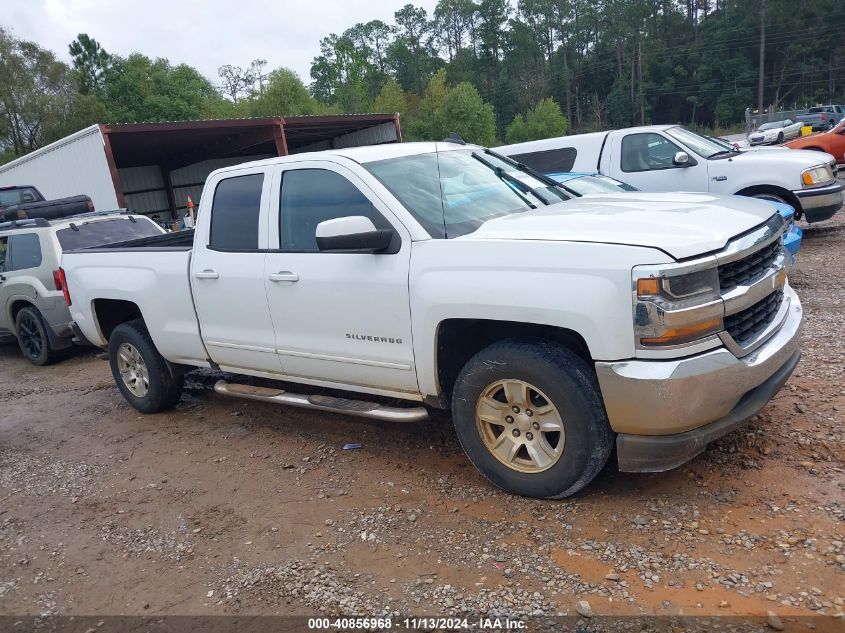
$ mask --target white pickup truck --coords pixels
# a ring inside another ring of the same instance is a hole
[[[114,379],[128,402],[142,412],[156,412],[178,403],[185,371],[205,366],[251,377],[214,385],[218,393],[391,421],[419,421],[430,407],[450,408],[457,434],[469,458],[494,484],[518,494],[548,498],[566,497],[584,487],[604,466],[615,442],[622,471],[660,471],[678,466],[759,411],[782,386],[798,362],[802,306],[789,284],[782,241],[783,221],[767,202],[702,194],[619,193],[568,199],[564,191],[486,149],[452,143],[412,143],[294,155],[220,169],[207,178],[194,234],[173,234],[110,247],[66,252],[61,261],[72,317],[86,339],[108,350]],[[329,388],[309,395],[290,391],[271,380]]]
[[[768,199],[788,204],[794,208],[796,221],[803,217],[810,223],[829,219],[842,207],[845,184],[837,180],[837,164],[831,154],[815,151],[774,149],[742,151],[677,125],[655,125],[546,139],[500,147],[496,150],[545,174],[565,172],[601,173],[627,183],[643,191],[686,191],[734,194]]]

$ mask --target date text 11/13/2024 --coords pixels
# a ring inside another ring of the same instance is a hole
[[[523,630],[526,626],[525,622],[516,619],[497,617],[482,617],[476,620],[472,620],[468,618],[445,618],[431,617],[405,618],[395,621],[388,617],[384,618],[372,617],[344,617],[340,618],[308,618],[308,630],[370,630],[374,628],[378,630],[386,630],[394,628],[398,630],[462,630],[477,629],[500,630]]]

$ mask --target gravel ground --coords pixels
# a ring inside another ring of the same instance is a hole
[[[815,614],[845,618],[845,472],[843,468],[845,273],[842,266],[845,212],[829,222],[807,228],[798,267],[790,277],[807,310],[802,362],[782,392],[747,426],[723,438],[687,466],[660,475],[622,475],[611,465],[578,497],[556,503],[522,499],[495,490],[477,474],[462,454],[446,417],[439,415],[425,424],[396,426],[224,398],[209,391],[214,375],[193,372],[185,397],[174,412],[143,417],[123,403],[99,351],[81,351],[62,363],[39,369],[21,360],[14,345],[0,349],[0,615],[259,615],[288,614],[575,616],[588,631],[591,617],[652,615],[755,616],[765,629],[801,622],[801,631],[827,622],[804,619]],[[342,450],[346,442],[361,442],[361,450]]]

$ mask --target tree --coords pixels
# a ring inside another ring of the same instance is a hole
[[[484,145],[494,145],[496,138],[496,125],[493,107],[489,104],[485,103],[474,86],[467,82],[462,82],[447,92],[439,109],[436,120],[437,124],[435,131],[436,138],[445,138],[450,132],[457,132],[465,141]]]
[[[233,103],[237,103],[240,98],[247,95],[250,87],[255,83],[255,77],[252,68],[240,68],[242,67],[227,64],[218,68],[218,75],[221,79],[220,89],[224,94],[230,98]]]
[[[563,115],[558,104],[551,99],[543,99],[523,117],[519,114],[507,128],[506,143],[515,143],[561,136],[566,134],[568,127],[568,121]]]
[[[372,111],[380,113],[388,113],[397,112],[404,115],[408,108],[408,103],[404,92],[397,82],[392,79],[388,79],[384,84],[373,102]]]
[[[74,83],[68,66],[57,60],[54,54],[31,42],[16,39],[0,27],[0,156],[11,157],[20,156],[60,137],[65,121],[71,113],[76,94]]]
[[[80,93],[85,94],[95,93],[101,88],[103,76],[109,65],[111,57],[100,45],[98,41],[84,33],[80,33],[75,40],[69,44],[69,52],[73,61],[73,66],[77,76]]]
[[[165,58],[154,59],[135,53],[126,58],[114,57],[111,65],[105,74],[102,100],[112,121],[121,122],[191,120],[219,116],[226,111],[225,102],[212,83],[192,67],[182,64],[174,66]]]
[[[280,68],[271,72],[267,78],[267,84],[262,93],[254,98],[248,101],[247,112],[250,116],[263,117],[292,115],[305,115],[318,114],[320,110],[320,105],[311,95],[302,81],[294,71],[286,68]]]

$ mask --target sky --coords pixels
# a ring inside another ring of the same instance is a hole
[[[255,58],[268,60],[268,70],[285,66],[297,72],[306,84],[310,83],[310,63],[319,52],[319,40],[330,33],[340,33],[356,23],[377,19],[393,24],[395,12],[410,0],[228,0],[2,0],[3,9],[0,13],[0,25],[11,30],[15,37],[32,41],[55,52],[60,59],[69,62],[68,45],[78,34],[84,32],[97,39],[106,51],[124,56],[137,51],[152,57],[166,57],[174,64],[185,63],[194,67],[215,83],[219,82],[217,69],[224,64],[246,67]],[[414,6],[422,6],[431,14],[437,0],[413,0]]]

